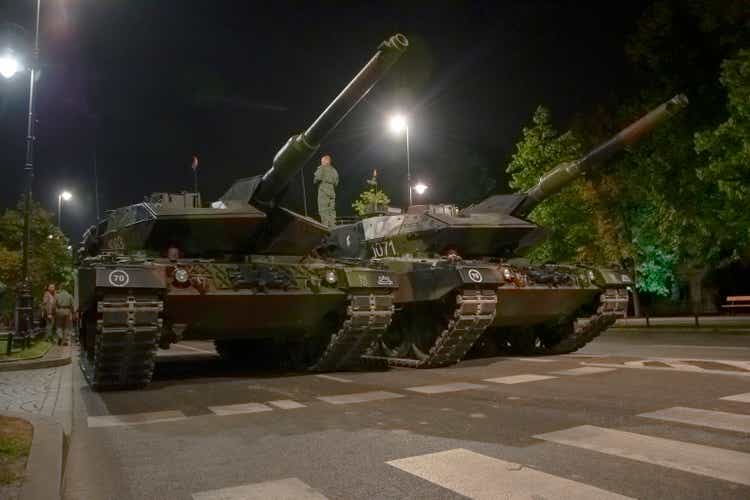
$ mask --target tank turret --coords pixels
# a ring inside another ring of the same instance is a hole
[[[403,34],[396,34],[380,44],[376,53],[351,81],[304,132],[290,138],[276,154],[269,169],[263,175],[237,180],[220,199],[209,207],[201,207],[198,196],[188,193],[175,194],[159,193],[141,203],[113,210],[100,224],[89,229],[84,237],[81,257],[102,252],[119,254],[138,253],[149,255],[165,255],[167,248],[178,248],[182,255],[192,257],[238,256],[256,254],[304,255],[313,250],[328,233],[328,228],[314,220],[279,206],[279,201],[289,182],[315,153],[325,138],[389,70],[408,47],[408,40]]]
[[[687,97],[678,95],[653,110],[577,160],[558,165],[543,176],[537,184],[526,192],[493,196],[457,212],[452,205],[413,206],[403,215],[373,217],[334,229],[325,250],[334,255],[352,257],[428,257],[452,254],[463,257],[511,257],[520,249],[533,245],[543,237],[543,230],[525,218],[541,202],[557,193],[565,186],[584,174],[605,163],[627,146],[634,144],[668,118],[687,106]]]

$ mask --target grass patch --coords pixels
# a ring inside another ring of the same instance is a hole
[[[35,358],[44,355],[51,347],[53,344],[45,340],[38,340],[33,342],[30,348],[26,349],[18,349],[22,342],[14,340],[14,346],[13,351],[10,356],[6,356],[7,342],[6,338],[5,339],[0,340],[0,361],[20,360],[24,359]]]
[[[24,474],[27,459],[32,440],[33,428],[29,422],[17,418],[0,416],[0,486],[13,486],[20,485]]]

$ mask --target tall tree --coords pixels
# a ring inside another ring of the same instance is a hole
[[[29,267],[34,297],[39,300],[43,289],[49,282],[72,284],[72,259],[67,239],[53,222],[53,216],[35,202],[32,206],[30,256]],[[0,300],[0,310],[7,315],[12,310],[15,297],[14,285],[19,282],[22,277],[21,263],[22,259],[23,219],[21,210],[8,209],[0,218],[0,280],[9,288]]]

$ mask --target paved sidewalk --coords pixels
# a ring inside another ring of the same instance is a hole
[[[72,414],[71,410],[72,392],[72,364],[57,367],[5,372],[0,372],[0,413],[11,411],[51,417],[55,418],[62,424],[66,434],[70,434]]]

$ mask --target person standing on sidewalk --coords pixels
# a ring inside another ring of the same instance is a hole
[[[72,328],[73,312],[74,301],[72,296],[62,286],[56,296],[55,324],[57,331],[58,344],[67,346],[70,342],[70,336]]]
[[[42,306],[45,321],[46,339],[53,342],[54,338],[55,311],[56,303],[56,290],[54,284],[49,284],[43,295]]]

